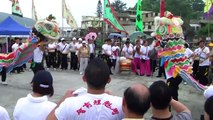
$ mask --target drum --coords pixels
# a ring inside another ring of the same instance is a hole
[[[123,71],[131,71],[131,67],[132,61],[131,59],[122,59],[124,60],[120,60],[120,72]]]

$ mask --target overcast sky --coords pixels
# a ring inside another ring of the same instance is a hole
[[[81,22],[82,16],[96,15],[95,14],[98,1],[99,0],[66,0],[67,3],[73,15],[77,22],[79,27],[81,26]],[[56,16],[56,21],[60,24],[62,20],[61,19],[62,14],[61,9],[62,8],[61,1],[63,0],[34,0],[38,17],[40,18],[44,18],[48,16],[50,14],[54,14],[52,15]],[[33,0],[19,0],[19,1],[24,17],[28,17],[30,18],[32,17],[31,12],[32,10],[31,5],[31,1]],[[11,12],[11,2],[8,0],[0,0],[0,12],[12,13]],[[132,7],[136,4],[137,0],[121,0],[126,3],[128,7]],[[110,0],[111,3],[115,1],[114,0]],[[102,0],[102,2],[103,4],[103,0]]]

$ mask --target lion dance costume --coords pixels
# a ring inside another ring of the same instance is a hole
[[[166,11],[164,15],[166,17],[156,17],[155,20],[155,32],[151,35],[156,37],[156,43],[155,47],[158,47],[158,55],[161,59],[161,61],[160,66],[164,66],[166,74],[167,80],[171,78],[182,77],[184,81],[201,91],[204,91],[205,87],[200,84],[190,75],[192,72],[192,67],[191,67],[189,59],[186,57],[185,52],[184,46],[185,42],[182,28],[181,26],[183,25],[183,21],[180,17],[176,17],[171,13],[167,11]]]
[[[7,70],[7,72],[9,72],[13,70],[15,68],[21,66],[31,60],[32,60],[33,56],[33,51],[37,46],[39,44],[43,44],[43,43],[48,41],[49,40],[54,40],[59,39],[60,35],[59,29],[57,24],[50,16],[46,19],[43,19],[36,22],[36,23],[32,29],[30,36],[26,41],[20,48],[15,51],[8,54],[0,54],[0,70],[1,72],[4,66]]]

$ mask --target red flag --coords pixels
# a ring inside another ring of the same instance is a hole
[[[165,0],[161,0],[160,3],[160,17],[164,17],[165,7]]]

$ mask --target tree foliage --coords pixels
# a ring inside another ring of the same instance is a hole
[[[127,8],[127,6],[125,5],[128,5],[120,0],[114,0],[116,1],[111,4],[115,11],[120,12],[124,12]]]
[[[199,36],[208,36],[208,30],[209,32],[209,33],[213,33],[213,24],[209,24],[209,26],[207,23],[206,25],[202,27],[199,31]],[[211,36],[211,35],[210,34],[210,36]]]

